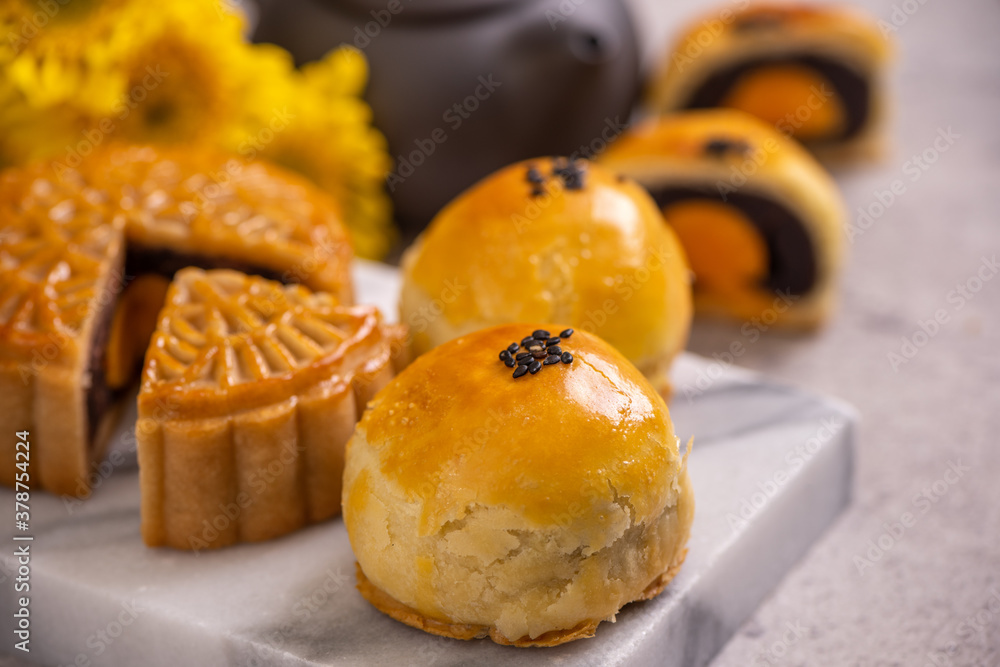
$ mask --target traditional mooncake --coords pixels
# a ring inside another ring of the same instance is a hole
[[[398,343],[398,328],[384,325],[374,306],[341,306],[331,295],[226,270],[205,271],[191,268],[180,271],[171,285],[146,357],[138,403],[137,441],[139,455],[143,538],[149,546],[166,545],[181,549],[217,548],[237,542],[270,539],[339,513],[344,446],[368,400],[394,376],[392,350]]]
[[[9,434],[29,430],[30,474],[26,477],[35,485],[62,494],[80,494],[86,491],[89,463],[101,457],[114,419],[112,393],[104,379],[107,336],[117,297],[122,287],[125,249],[122,218],[111,215],[104,193],[53,179],[51,172],[34,169],[30,171],[6,171],[0,178],[0,411],[0,431]],[[0,482],[13,487],[16,473],[14,437],[0,438]]]
[[[30,432],[32,482],[59,494],[86,495],[91,462],[99,459],[109,433],[116,392],[134,380],[169,279],[182,266],[237,268],[332,293],[341,304],[352,300],[349,264],[352,252],[334,202],[303,179],[262,162],[247,163],[221,154],[195,149],[178,150],[116,145],[90,156],[73,168],[58,161],[4,171],[0,183],[0,430]],[[13,485],[16,470],[12,439],[0,446],[0,482]]]

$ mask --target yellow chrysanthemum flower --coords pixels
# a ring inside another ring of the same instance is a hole
[[[125,74],[126,82],[124,92],[116,102],[111,118],[116,121],[115,137],[136,142],[173,143],[194,142],[218,143],[238,112],[240,103],[240,82],[251,74],[243,71],[244,63],[240,56],[246,46],[240,41],[238,24],[224,27],[222,39],[205,39],[204,27],[173,19],[160,23],[157,30],[150,31],[146,41],[136,47],[122,59],[121,71]]]
[[[367,64],[362,54],[353,48],[344,47],[330,53],[321,61],[306,66],[291,78],[294,89],[282,106],[272,107],[270,119],[259,125],[258,136],[251,132],[239,146],[240,152],[247,152],[248,140],[256,140],[252,152],[305,175],[330,193],[340,203],[357,255],[369,258],[382,258],[389,249],[395,237],[391,221],[391,207],[384,189],[385,177],[391,167],[384,137],[371,126],[371,110],[359,96],[367,81]]]
[[[6,37],[0,44],[0,60],[7,83],[25,97],[33,108],[44,108],[70,102],[92,112],[99,113],[109,110],[123,81],[122,73],[114,66],[117,51],[138,36],[124,28],[144,9],[140,3],[127,0],[5,0],[0,8],[0,30]]]
[[[13,135],[7,134],[0,134],[0,170],[22,164],[28,160],[24,146],[18,143]]]
[[[32,108],[18,95],[9,97],[6,103],[0,104],[0,168],[22,164],[33,160],[65,155],[77,149],[78,144],[89,142],[85,134],[90,123],[75,109],[65,104],[39,109]]]
[[[9,37],[0,43],[0,167],[44,157],[76,161],[105,141],[212,144],[238,151],[245,159],[268,158],[306,175],[338,200],[360,256],[383,257],[393,239],[391,213],[383,182],[390,165],[383,136],[371,126],[371,111],[361,96],[368,77],[365,58],[355,49],[339,49],[321,61],[296,71],[289,53],[276,46],[247,44],[243,19],[226,0],[178,0],[152,5],[134,0],[0,0],[0,31]]]

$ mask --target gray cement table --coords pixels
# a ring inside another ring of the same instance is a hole
[[[814,337],[765,336],[750,344],[738,363],[780,379],[847,399],[861,410],[854,503],[715,660],[717,667],[756,665],[979,665],[1000,666],[1000,327],[1000,277],[983,260],[995,261],[1000,253],[1000,7],[991,0],[866,0],[854,3],[897,25],[892,149],[879,165],[837,173],[856,225],[860,213],[897,179],[904,179],[907,189],[851,244],[840,309],[829,327]],[[674,25],[712,5],[694,1],[634,0],[652,57]],[[696,325],[689,348],[709,357],[741,337],[731,327]],[[905,170],[913,156],[933,148],[935,138],[949,127],[958,137],[914,183]],[[892,369],[888,353],[902,354],[903,338],[923,344],[912,358]],[[948,320],[925,340],[920,327],[940,310]],[[968,284],[969,299],[954,290]]]

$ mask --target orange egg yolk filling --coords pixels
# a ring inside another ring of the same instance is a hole
[[[768,248],[751,220],[737,208],[721,202],[694,199],[673,203],[663,209],[664,216],[675,230],[684,248],[695,277],[695,288],[734,297],[756,291],[767,274],[769,263]]]
[[[165,300],[169,282],[166,278],[153,274],[147,274],[138,277],[126,286],[116,305],[109,333],[105,363],[105,378],[110,389],[123,389],[135,378],[144,358],[146,348],[155,330],[159,312]]]
[[[835,136],[844,128],[846,115],[841,100],[835,94],[829,95],[832,86],[827,78],[811,68],[796,64],[781,64],[758,67],[741,76],[722,101],[722,106],[742,110],[778,127],[781,131],[790,131],[795,138],[802,140],[815,140]]]

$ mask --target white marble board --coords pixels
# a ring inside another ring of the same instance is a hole
[[[139,492],[131,431],[135,412],[126,416],[113,442],[122,454],[85,503],[75,503],[37,492],[31,498],[31,654],[17,657],[45,664],[174,666],[179,665],[602,665],[705,665],[849,502],[856,414],[846,404],[773,383],[720,362],[685,354],[676,365],[672,415],[681,440],[696,436],[689,466],[696,493],[697,513],[686,563],[675,581],[656,600],[626,606],[614,624],[601,624],[595,638],[550,649],[517,649],[480,641],[464,642],[430,636],[389,619],[370,607],[354,589],[354,561],[342,522],[335,520],[274,541],[197,554],[144,547],[139,534]],[[395,270],[359,261],[356,273],[360,301],[375,303],[394,315],[398,281]],[[15,565],[14,546],[0,549],[0,652],[12,652]],[[14,493],[3,488],[0,501],[11,521],[0,521],[0,539],[12,546]]]

